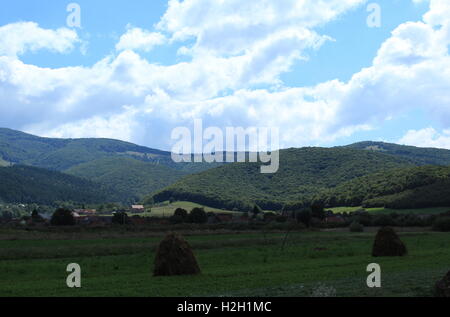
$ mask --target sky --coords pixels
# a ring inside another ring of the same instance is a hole
[[[0,9],[0,127],[12,128],[41,136],[70,138],[89,137],[115,138],[169,151],[173,143],[171,132],[178,127],[191,127],[195,119],[202,119],[204,127],[272,127],[280,129],[280,147],[333,146],[368,140],[450,149],[450,0],[384,0],[376,1],[354,0],[117,0],[80,0],[76,2],[57,0],[3,0]]]

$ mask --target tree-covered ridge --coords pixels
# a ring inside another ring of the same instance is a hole
[[[99,159],[117,157],[127,157],[149,163],[162,165],[168,167],[188,173],[193,173],[206,170],[220,165],[221,164],[193,163],[182,163],[178,164],[173,161],[170,152],[153,149],[122,141],[110,139],[88,138],[90,139],[68,139],[44,138],[9,129],[0,128],[0,157],[6,162],[17,164],[39,167],[63,172],[78,165],[94,161]]]
[[[333,207],[342,206],[355,206],[401,208],[417,208],[424,207],[445,206],[450,205],[450,166],[445,167],[441,166],[423,166],[417,167],[397,169],[373,174],[357,178],[341,185],[332,190],[328,190],[316,195],[315,200],[320,202],[327,206]]]
[[[368,141],[356,143],[346,147],[350,148],[375,151],[404,158],[410,161],[416,165],[450,165],[450,151],[445,149],[429,148],[423,148],[380,142],[373,142]]]
[[[115,190],[125,194],[131,198],[138,200],[143,198],[146,195],[161,189],[175,182],[187,174],[183,172],[162,165],[152,164],[127,157],[107,157],[78,165],[66,171],[69,174],[81,177],[87,178],[98,183],[107,184]]]
[[[68,173],[98,182],[106,187],[113,188],[125,195],[127,201],[139,199],[148,194],[173,183],[186,174],[200,172],[220,165],[221,164],[195,163],[184,163],[178,164],[173,161],[170,152],[161,151],[121,141],[108,139],[65,139],[43,138],[17,131],[0,128],[0,166],[6,166],[17,164],[38,167]]]
[[[105,157],[121,155],[126,155],[150,161],[156,162],[160,159],[169,159],[171,153],[152,149],[122,141],[109,139],[66,139],[44,138],[35,136],[18,131],[7,129],[0,129],[0,154],[5,160],[15,164],[19,164],[28,165],[56,170],[63,171],[78,164],[84,163]]]
[[[245,210],[256,204],[265,209],[273,210],[280,209],[288,201],[302,201],[309,202],[316,193],[327,188],[331,188],[355,178],[379,171],[385,171],[395,168],[411,166],[410,162],[404,159],[393,156],[371,151],[363,151],[344,147],[339,148],[313,148],[291,149],[280,151],[280,170],[274,174],[260,174],[260,164],[250,163],[236,163],[188,176],[171,186],[154,195],[155,201],[163,201],[171,198],[179,200],[186,200],[214,207],[231,209],[236,208]]]
[[[103,186],[81,178],[66,174],[33,167],[16,165],[12,167],[0,167],[0,200],[7,203],[34,203],[50,205],[60,201],[83,203],[101,203],[111,201],[123,201],[128,198],[113,190]]]

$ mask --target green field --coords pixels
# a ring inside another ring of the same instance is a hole
[[[234,212],[229,210],[225,210],[214,208],[208,207],[198,204],[190,202],[182,201],[172,203],[166,202],[159,205],[161,206],[151,207],[151,213],[145,213],[140,215],[147,217],[149,216],[154,217],[161,217],[159,218],[167,217],[171,217],[174,213],[177,208],[182,208],[190,212],[192,209],[197,207],[202,208],[207,212],[219,213],[228,214],[226,213],[238,214],[243,215],[239,212]]]
[[[152,272],[155,249],[164,233],[139,233],[134,236],[125,232],[94,232],[90,234],[73,232],[31,232],[2,230],[0,236],[0,296],[309,296],[314,295],[361,296],[432,296],[432,287],[450,268],[450,233],[416,232],[402,232],[401,237],[409,249],[409,255],[402,258],[372,258],[370,254],[375,232],[355,234],[344,232],[291,232],[283,249],[284,233],[204,234],[187,236],[196,254],[202,270],[202,275],[183,277],[152,277]],[[66,267],[70,263],[79,263],[82,269],[82,289],[70,289],[65,285]],[[366,266],[374,262],[382,266],[382,289],[369,289],[366,285]]]
[[[450,211],[450,207],[435,207],[431,208],[409,209],[400,209],[378,208],[367,208],[363,210],[373,214],[390,214],[394,213],[399,214],[403,214],[426,215],[438,215]],[[338,207],[330,209],[335,213],[341,213],[345,212],[350,213],[358,211],[364,209],[361,207]]]

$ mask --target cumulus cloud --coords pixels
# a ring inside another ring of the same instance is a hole
[[[288,0],[276,1],[266,0],[250,1],[230,0],[226,1],[216,0],[187,0],[183,1],[175,0],[170,0],[167,10],[157,27],[162,30],[172,34],[173,40],[183,40],[187,38],[193,38],[197,40],[193,51],[205,53],[224,55],[234,55],[241,54],[247,49],[260,41],[264,41],[273,34],[295,29],[310,29],[331,21],[343,13],[365,2],[365,0],[326,0],[308,1]]]
[[[66,28],[62,28],[55,30],[40,28],[38,24],[33,22],[19,22],[6,25],[0,27],[0,55],[3,55],[15,57],[23,54],[28,51],[34,52],[42,49],[46,49],[54,52],[63,53],[71,51],[76,43],[80,41],[76,32]]]
[[[155,46],[163,45],[166,41],[166,37],[162,34],[158,32],[152,32],[144,30],[140,28],[132,28],[130,27],[125,34],[122,35],[119,41],[116,46],[116,50],[120,51],[125,50],[141,50],[147,52],[151,51]]]
[[[441,133],[430,127],[425,129],[417,130],[411,130],[406,133],[397,143],[421,147],[432,147],[437,148],[450,149],[450,129],[444,130]]]
[[[157,27],[160,33],[130,27],[117,44],[117,55],[108,56],[91,67],[71,67],[48,69],[25,64],[12,54],[0,57],[0,126],[13,122],[16,126],[40,135],[70,137],[103,136],[118,138],[169,150],[171,130],[178,126],[190,126],[193,119],[203,118],[205,125],[218,127],[241,126],[279,127],[282,147],[320,144],[374,128],[387,118],[418,107],[426,109],[446,126],[450,126],[450,60],[448,56],[450,9],[444,0],[431,0],[429,11],[421,21],[404,23],[396,28],[380,48],[371,66],[358,72],[347,82],[333,80],[310,87],[284,87],[278,78],[299,59],[307,59],[309,50],[319,49],[330,38],[317,32],[317,28],[364,2],[355,0],[303,1],[236,1],[173,0]],[[193,45],[182,50],[193,58],[189,61],[166,66],[153,64],[138,54],[140,50],[148,50],[167,41],[184,45],[186,39],[194,39]],[[446,130],[439,135],[432,135],[430,139],[442,144],[448,136]],[[256,87],[261,84],[268,88]]]

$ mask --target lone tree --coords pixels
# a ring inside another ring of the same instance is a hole
[[[112,222],[113,224],[124,225],[129,224],[130,221],[129,218],[128,214],[125,212],[115,212],[112,218]]]
[[[382,227],[378,232],[375,238],[373,247],[372,256],[376,257],[391,256],[403,256],[407,254],[407,249],[404,243],[400,239],[399,237],[393,229],[389,227]]]
[[[445,277],[441,280],[436,283],[435,288],[435,296],[438,297],[444,297],[449,298],[450,296],[450,270]]]
[[[44,218],[41,217],[38,210],[36,209],[35,209],[32,211],[31,218],[33,222],[38,223],[44,222]]]
[[[174,215],[170,217],[170,221],[174,224],[177,224],[186,223],[188,219],[188,212],[185,210],[181,208],[179,208],[175,210]]]
[[[312,216],[311,210],[309,209],[304,209],[296,213],[296,218],[298,223],[302,223],[308,228],[310,227]]]
[[[323,220],[327,217],[326,216],[325,210],[323,205],[319,203],[314,203],[311,207],[311,213],[313,218],[317,218],[321,220]]]
[[[189,215],[189,222],[198,224],[202,224],[206,223],[208,219],[205,211],[203,208],[199,208],[197,207],[193,209],[192,210]]]
[[[187,275],[195,275],[200,273],[200,269],[194,254],[188,242],[182,237],[175,234],[168,234],[160,244],[157,250],[154,269],[154,276],[164,276]]]
[[[181,208],[177,208],[174,213],[174,216],[179,217],[185,221],[186,221],[188,217],[188,213],[185,209]]]
[[[72,226],[76,224],[75,218],[72,211],[68,209],[62,208],[60,208],[56,210],[52,216],[51,221],[51,225],[56,226]]]
[[[254,219],[263,212],[261,208],[257,205],[255,205],[252,211],[252,216]]]

